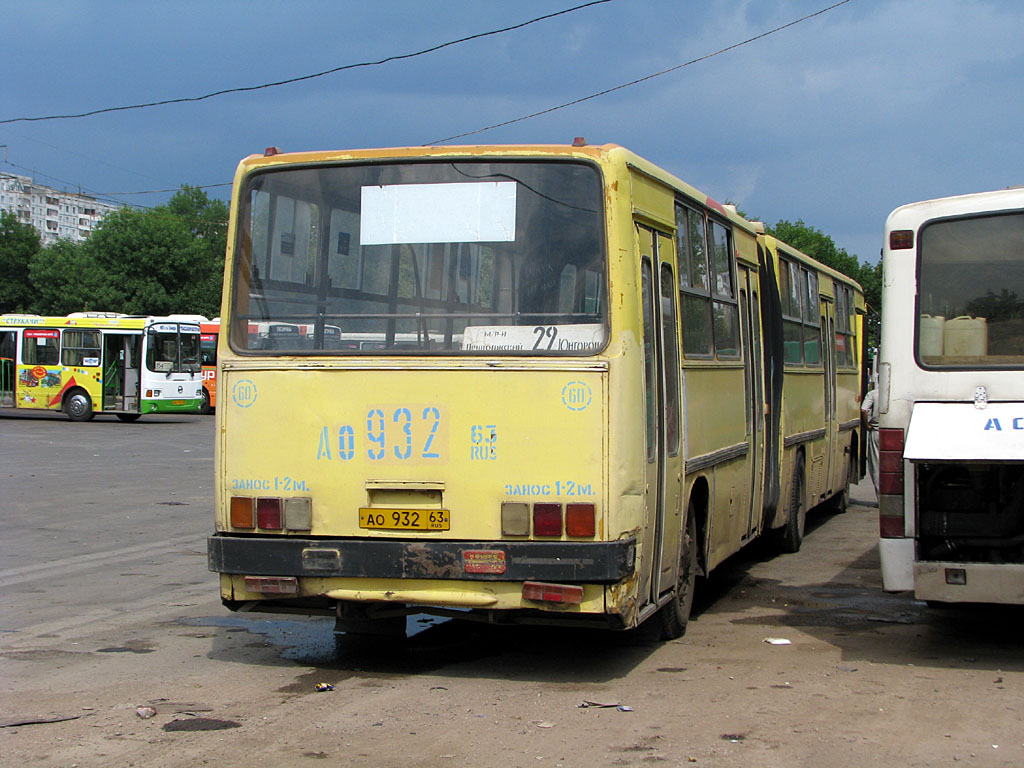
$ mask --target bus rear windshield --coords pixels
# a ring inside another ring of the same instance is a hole
[[[394,354],[587,355],[605,347],[607,323],[603,212],[600,177],[595,166],[576,162],[516,162],[442,161],[319,166],[264,171],[251,176],[239,197],[238,239],[235,250],[232,345],[237,351],[268,354]]]
[[[925,368],[1024,368],[1024,213],[1015,212],[936,221],[922,227],[919,240],[917,358]]]

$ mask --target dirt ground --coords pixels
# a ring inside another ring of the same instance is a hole
[[[855,504],[846,515],[813,515],[802,552],[777,557],[756,545],[723,566],[701,588],[686,637],[663,645],[649,628],[623,634],[543,628],[507,628],[412,617],[410,640],[400,645],[334,644],[330,620],[229,613],[219,605],[214,577],[206,572],[201,544],[179,542],[120,569],[129,576],[173,564],[173,583],[130,594],[97,580],[95,588],[110,589],[109,607],[42,615],[0,635],[0,764],[12,766],[403,766],[642,766],[654,764],[709,766],[1024,766],[1022,613],[1018,608],[930,610],[907,595],[882,594],[875,542],[877,509],[864,504],[874,492],[863,484],[854,491]],[[25,576],[14,590],[46,590]],[[78,581],[92,579],[84,562]]]

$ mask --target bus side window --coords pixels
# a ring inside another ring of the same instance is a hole
[[[26,332],[23,340],[22,363],[32,365],[57,365],[59,361],[59,347],[58,332],[41,331],[36,333]]]
[[[685,358],[707,358],[712,356],[712,328],[708,279],[707,250],[705,220],[702,214],[692,209],[677,204],[675,211],[677,230],[677,251],[680,262],[678,279],[680,291],[683,339],[683,353]]]

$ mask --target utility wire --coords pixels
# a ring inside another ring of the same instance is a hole
[[[391,62],[420,56],[462,43],[519,29],[535,23],[608,2],[613,0],[593,0],[580,5],[545,15],[511,26],[469,36],[440,44],[416,52],[391,56],[378,60],[340,66],[316,73],[264,84],[226,89],[195,97],[185,97],[124,106],[103,108],[80,113],[34,117],[19,117],[0,120],[0,124],[8,124],[18,122],[33,122],[62,119],[73,119],[114,112],[140,109],[157,106],[201,101],[223,95],[265,89],[309,80],[347,70],[380,65]]]
[[[428,142],[425,146],[439,144],[517,123],[547,114],[633,86],[709,59],[771,35],[849,3],[852,0],[841,0],[832,5],[800,18],[714,52],[658,72],[550,108],[467,132]]]

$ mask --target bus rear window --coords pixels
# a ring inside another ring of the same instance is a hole
[[[937,221],[924,225],[919,237],[918,300],[916,346],[918,359],[923,366],[937,368],[1003,368],[1024,366],[1024,213],[1010,213]]]
[[[606,272],[601,185],[596,167],[578,162],[484,162],[459,161],[327,166],[269,170],[252,175],[242,195],[232,297],[233,327],[230,341],[235,350],[266,354],[592,354],[604,347],[606,339]]]

